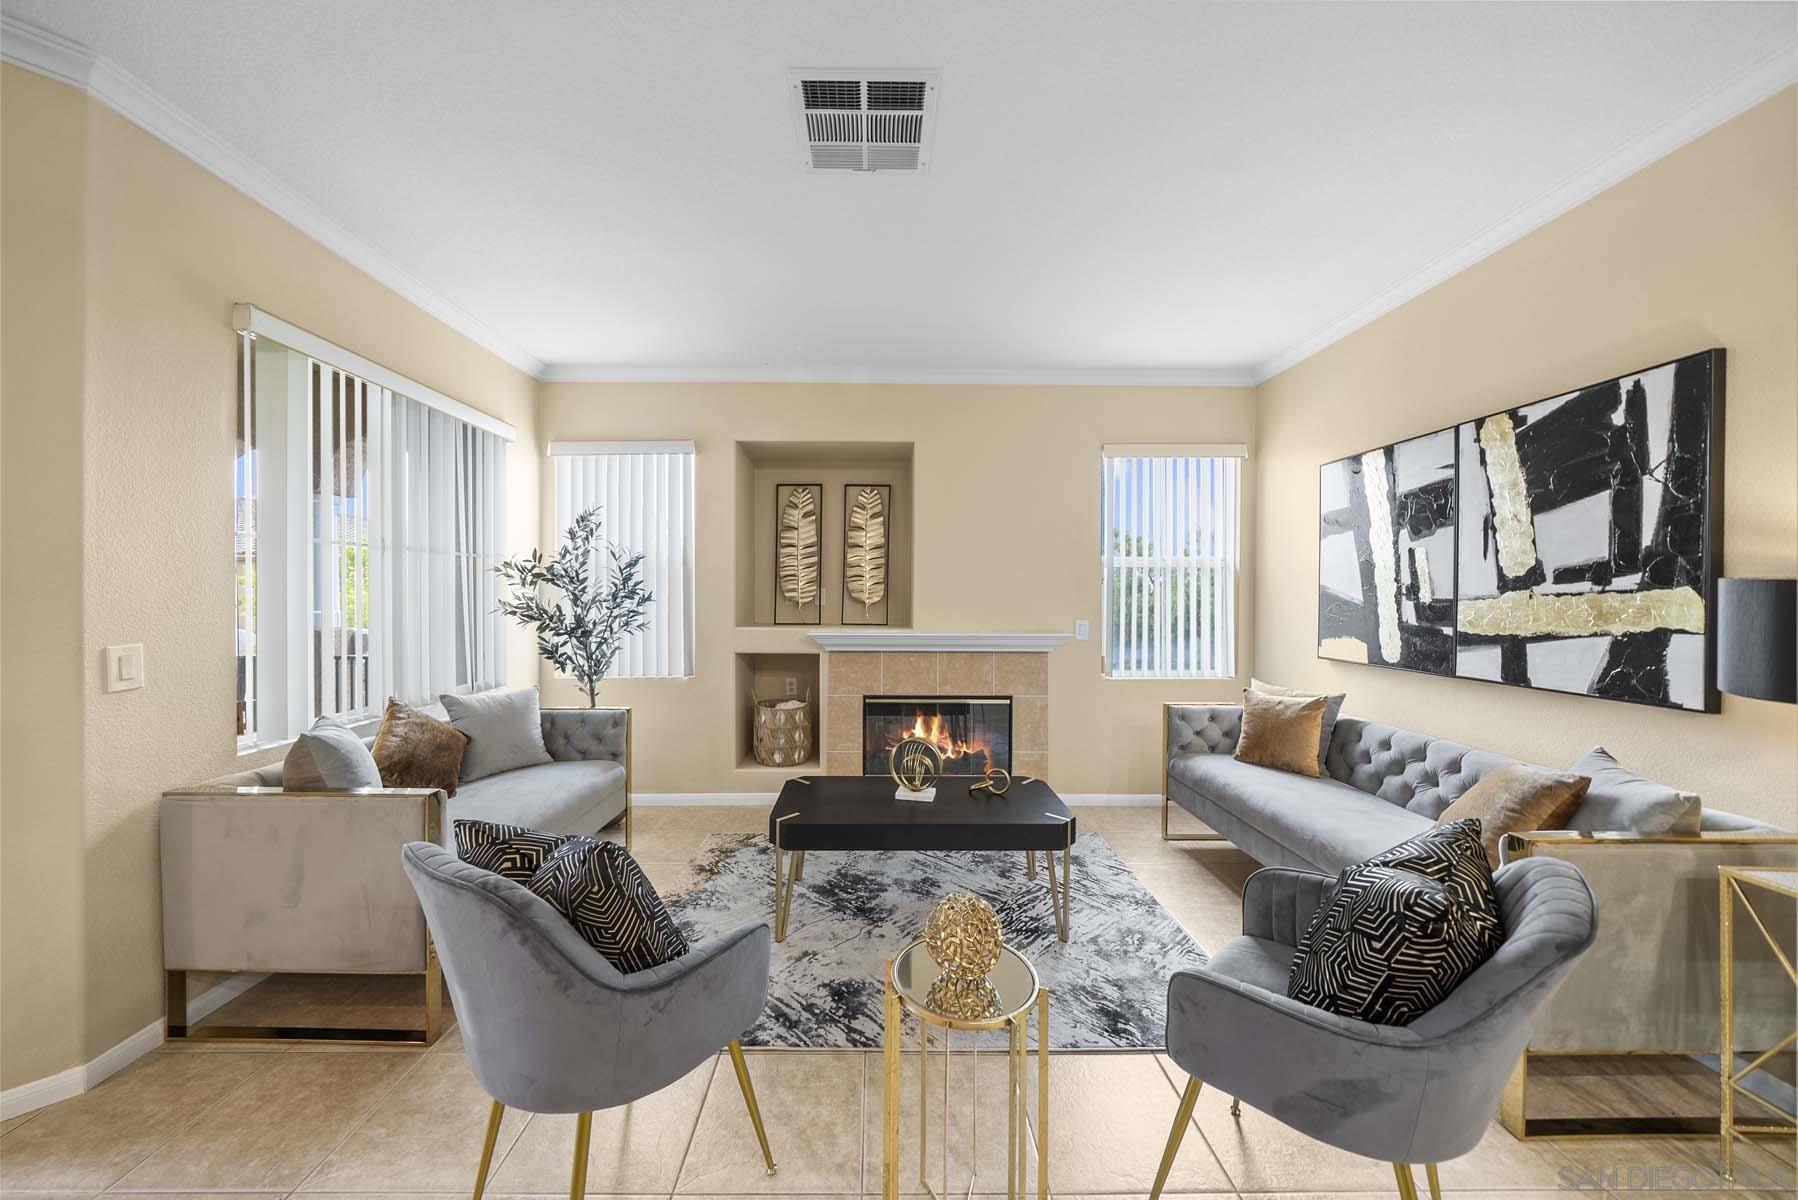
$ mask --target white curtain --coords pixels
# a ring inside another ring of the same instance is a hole
[[[645,630],[625,640],[612,670],[615,676],[691,676],[694,656],[694,452],[691,443],[575,443],[550,446],[555,468],[557,530],[565,532],[577,514],[595,506],[601,507],[603,536],[627,550],[643,554],[642,576],[653,597]]]
[[[371,689],[379,703],[391,694],[406,703],[433,702],[440,693],[497,687],[504,677],[503,621],[497,609],[497,583],[493,570],[500,559],[501,518],[505,488],[505,447],[502,438],[400,395],[389,393],[389,401],[371,421],[371,450],[374,500],[370,536],[374,571],[370,605],[377,622],[371,667]]]
[[[1165,678],[1234,676],[1239,546],[1239,457],[1226,455],[1112,453],[1108,448],[1103,460],[1102,534],[1103,592],[1106,672],[1113,677]]]

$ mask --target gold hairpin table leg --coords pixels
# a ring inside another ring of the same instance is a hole
[[[1031,880],[1035,880],[1037,876],[1035,850],[1026,850],[1027,874],[1027,879]]]
[[[898,1166],[899,1131],[900,1037],[900,1000],[892,985],[892,960],[887,960],[884,967],[883,1117],[882,1200],[897,1200],[899,1193]],[[920,1077],[923,1073],[924,1055],[920,1053]]]
[[[1050,1149],[1049,1114],[1049,990],[1041,987],[1038,994],[1038,1141],[1038,1200],[1049,1200],[1049,1155]]]

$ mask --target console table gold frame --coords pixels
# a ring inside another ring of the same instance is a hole
[[[897,979],[899,961],[914,953],[927,955],[920,938],[885,963],[883,1056],[884,1068],[882,1197],[886,1200],[897,1200],[899,1193],[900,1072],[903,1011],[910,1010],[919,1020],[919,1171],[921,1187],[935,1200],[947,1200],[949,1167],[949,1076],[951,1035],[955,1030],[970,1033],[970,1073],[976,1082],[971,1097],[969,1196],[976,1192],[978,1165],[978,1038],[982,1032],[1006,1031],[1008,1063],[1007,1200],[1022,1200],[1027,1194],[1029,1129],[1027,1125],[1028,1023],[1033,1009],[1037,1018],[1037,1198],[1049,1200],[1049,1152],[1049,995],[1028,959],[1007,947],[1003,951],[1029,972],[1028,996],[997,1015],[976,1019],[952,1017],[932,1009]],[[933,1024],[943,1030],[942,1153],[941,1193],[928,1182],[928,1030]]]
[[[1798,1029],[1739,1069],[1735,1071],[1734,988],[1734,920],[1738,901],[1793,984],[1798,987],[1798,969],[1764,922],[1745,888],[1760,889],[1769,894],[1798,899],[1798,871],[1724,866],[1719,868],[1719,956],[1720,1030],[1719,1071],[1721,1087],[1721,1102],[1719,1134],[1722,1177],[1732,1178],[1735,1140],[1749,1141],[1754,1134],[1790,1135],[1798,1130],[1798,1122],[1789,1113],[1786,1121],[1743,1123],[1736,1119],[1736,1093],[1745,1091],[1742,1080],[1798,1040]],[[1773,1107],[1757,1097],[1757,1102]]]

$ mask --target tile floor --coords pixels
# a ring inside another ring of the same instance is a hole
[[[397,1196],[423,1200],[469,1195],[489,1103],[469,1073],[453,1031],[431,1049],[174,1045],[147,1056],[94,1091],[0,1126],[0,1194],[73,1200],[104,1195],[327,1200]],[[650,1100],[594,1117],[587,1192],[613,1196],[867,1196],[881,1187],[881,1059],[867,1052],[750,1052],[750,1065],[781,1171],[766,1176],[732,1071],[716,1057]],[[1059,1197],[1147,1194],[1185,1077],[1164,1055],[1113,1053],[1054,1057],[1049,1126],[1052,1192]],[[1699,1190],[1713,1187],[1714,1140],[1672,1138],[1518,1142],[1495,1125],[1475,1152],[1441,1167],[1443,1187],[1459,1200],[1529,1200],[1521,1192]],[[1250,1108],[1232,1119],[1226,1096],[1206,1091],[1169,1185],[1169,1194],[1313,1196],[1395,1194],[1391,1169],[1310,1141]],[[1082,829],[1100,831],[1201,944],[1215,948],[1239,931],[1238,893],[1253,863],[1228,845],[1162,842],[1154,809],[1081,809]],[[509,1113],[500,1129],[489,1196],[566,1195],[575,1119]],[[688,807],[638,810],[635,848],[659,888],[681,887],[691,855],[706,834],[764,829],[761,809]],[[1005,1180],[1003,1062],[983,1057],[974,1094],[981,1124],[976,1191],[1003,1193]],[[1793,1195],[1792,1146],[1743,1154],[1769,1195]],[[904,1061],[902,1189],[919,1194],[919,1169],[912,1141],[917,1062]],[[971,1153],[965,1128],[956,1128],[950,1146],[951,1187],[965,1189]],[[966,1066],[958,1061],[952,1081],[964,1093]],[[940,1181],[940,1157],[928,1169]]]

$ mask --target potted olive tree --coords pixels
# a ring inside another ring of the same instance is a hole
[[[610,671],[624,639],[648,627],[647,610],[654,598],[642,579],[642,556],[603,537],[600,507],[592,507],[576,516],[555,556],[545,559],[540,550],[502,562],[495,570],[511,591],[499,599],[499,611],[534,631],[540,656],[560,671],[575,678],[586,693],[590,707],[597,707],[597,687]]]

